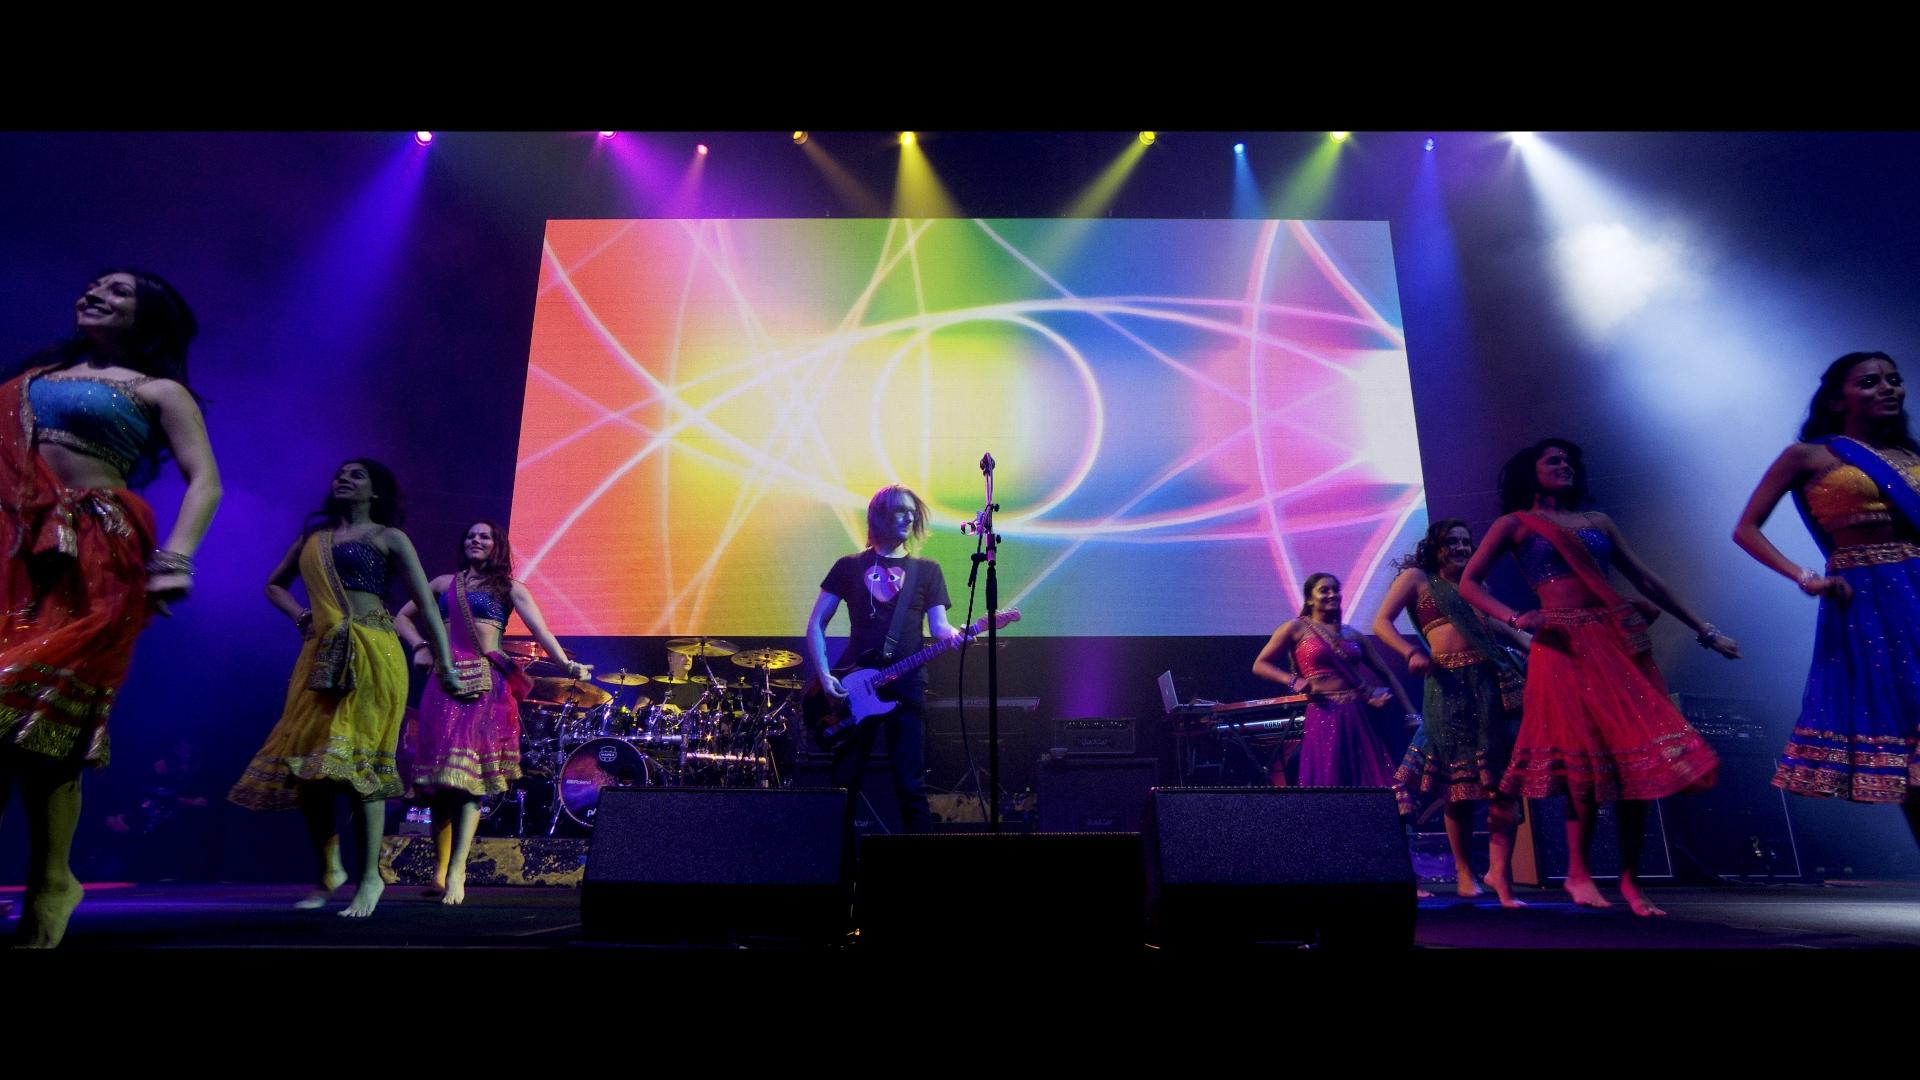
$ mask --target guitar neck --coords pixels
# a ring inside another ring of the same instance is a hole
[[[943,653],[962,647],[985,630],[984,622],[969,627],[958,637],[944,641],[938,641],[884,668],[874,680],[875,686],[884,685],[917,669]]]

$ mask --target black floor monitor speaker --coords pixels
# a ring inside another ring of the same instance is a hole
[[[844,791],[838,789],[608,788],[601,793],[581,891],[582,932],[590,939],[647,942],[720,942],[764,938],[831,943],[844,937],[847,890],[841,874]]]
[[[1139,829],[1149,791],[1157,781],[1157,761],[1151,758],[1051,755],[1040,757],[1036,795],[1039,832],[1130,832]]]
[[[1416,909],[1415,877],[1405,835],[1391,792],[1385,789],[1287,788],[1163,788],[1151,792],[1148,843],[1150,935],[1167,949],[1230,950],[1260,945],[1296,945],[1346,951],[1383,951],[1411,949]]]
[[[1144,892],[1141,839],[1138,833],[918,834],[869,837],[863,845],[854,909],[860,948],[884,952],[995,954],[1024,951],[1037,955],[1065,952],[1138,953],[1143,944]]]

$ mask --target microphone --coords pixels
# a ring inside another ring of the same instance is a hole
[[[994,469],[996,464],[990,452],[985,452],[978,465],[986,479],[986,504],[978,514],[970,521],[962,523],[960,529],[963,535],[984,534],[989,531],[992,514],[1000,510],[999,505],[992,502]]]
[[[961,524],[960,529],[963,535],[971,535],[984,532],[987,528],[987,520],[990,513],[999,511],[1000,507],[996,503],[984,508],[972,519]]]

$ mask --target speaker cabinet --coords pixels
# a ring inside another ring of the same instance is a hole
[[[1391,792],[1385,789],[1284,788],[1164,788],[1151,793],[1148,844],[1150,936],[1169,949],[1236,950],[1259,945],[1298,945],[1342,951],[1393,951],[1412,947],[1417,892],[1409,850]]]
[[[842,817],[846,803],[843,789],[611,788],[602,791],[581,890],[582,931],[595,940],[659,942],[710,942],[770,938],[830,943],[845,933],[846,889],[842,874]]]

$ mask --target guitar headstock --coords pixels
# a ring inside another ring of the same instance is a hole
[[[1003,628],[1021,619],[1021,612],[1017,609],[1006,609],[995,614],[992,619],[996,629]],[[984,616],[968,627],[965,632],[965,637],[970,640],[986,632],[989,619]]]

